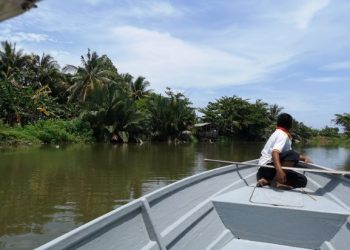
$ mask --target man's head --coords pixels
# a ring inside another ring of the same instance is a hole
[[[277,125],[278,127],[282,127],[288,130],[290,130],[292,128],[293,120],[292,116],[286,113],[283,113],[279,115],[277,119]]]

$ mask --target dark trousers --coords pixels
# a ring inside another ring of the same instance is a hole
[[[298,188],[305,187],[307,183],[307,178],[303,175],[299,173],[295,172],[291,170],[285,170],[287,182],[286,184],[291,186],[294,188]],[[257,178],[258,180],[262,178],[267,179],[265,180],[271,181],[273,180],[276,174],[276,170],[274,168],[260,167],[257,173]],[[296,151],[291,150],[280,154],[280,160],[281,162],[292,161],[294,166],[295,167],[296,167],[299,160],[299,155]]]

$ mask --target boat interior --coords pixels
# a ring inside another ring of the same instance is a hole
[[[46,244],[38,249],[161,249],[220,249],[224,250],[269,249],[319,249],[323,250],[342,249],[349,249],[350,237],[350,179],[346,176],[329,175],[321,173],[304,173],[309,180],[306,189],[297,189],[285,191],[268,187],[261,188],[255,187],[257,166],[247,165],[232,165],[208,171],[179,181],[147,195],[94,220]],[[314,169],[319,166],[309,165]]]

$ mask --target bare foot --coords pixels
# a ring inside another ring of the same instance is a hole
[[[262,187],[270,184],[269,181],[263,178],[262,178],[258,180],[256,186],[258,187]]]
[[[273,182],[272,185],[273,187],[283,190],[289,190],[293,189],[293,187],[285,184],[282,184],[278,182]]]

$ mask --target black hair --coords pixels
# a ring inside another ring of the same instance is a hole
[[[283,113],[279,115],[277,119],[277,125],[278,127],[282,127],[288,130],[290,130],[292,128],[293,120],[292,116],[286,113]]]

